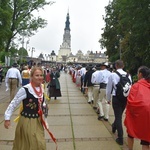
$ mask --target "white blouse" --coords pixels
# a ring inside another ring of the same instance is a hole
[[[14,98],[9,105],[6,110],[4,116],[5,120],[10,120],[11,117],[13,112],[18,105],[25,99],[27,98],[27,95],[25,90],[22,86],[17,93]],[[34,90],[31,85],[30,83],[24,86],[24,87],[28,88],[29,93],[30,93],[36,98],[43,98],[43,94],[44,90],[42,87],[42,96],[40,97],[38,97],[34,91]],[[40,87],[36,87],[36,90],[39,91],[40,91]]]

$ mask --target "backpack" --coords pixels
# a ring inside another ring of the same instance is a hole
[[[127,100],[127,95],[128,97],[131,86],[131,82],[129,78],[128,79],[128,74],[124,75],[126,74],[122,74],[122,76],[117,70],[116,73],[120,78],[120,80],[116,85],[116,96],[117,96],[119,100]]]

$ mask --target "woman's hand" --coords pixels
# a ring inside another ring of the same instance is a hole
[[[5,120],[4,123],[4,127],[7,129],[9,129],[10,124],[10,120]]]

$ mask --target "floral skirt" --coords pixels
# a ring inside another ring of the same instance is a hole
[[[40,118],[25,118],[24,116],[20,116],[20,118],[17,125],[15,133],[15,137],[13,145],[13,149],[11,150],[46,150],[46,143],[44,135],[44,129],[41,123]]]

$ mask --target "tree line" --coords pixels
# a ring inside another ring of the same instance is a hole
[[[106,15],[102,17],[105,23],[105,27],[101,30],[103,30],[102,37],[99,41],[101,45],[102,48],[106,48],[106,53],[110,62],[113,62],[119,58],[123,60],[127,69],[130,70],[131,74],[136,74],[137,70],[138,67],[142,65],[150,66],[150,2],[147,0],[114,0],[110,2],[109,3],[105,8]]]
[[[22,52],[21,52],[18,53],[17,48],[17,46],[21,43],[23,44],[25,38],[28,38],[32,36],[37,32],[39,28],[43,28],[47,25],[47,21],[39,16],[37,15],[33,15],[41,9],[44,9],[44,6],[49,5],[51,5],[55,2],[51,1],[49,2],[46,0],[0,0],[0,55],[1,59],[4,59],[4,56],[9,55],[11,55],[15,53],[20,54],[21,53],[23,54],[26,53],[22,47]],[[16,41],[19,41],[20,43],[16,43]]]
[[[135,74],[139,66],[144,65],[150,66],[150,14],[150,4],[148,0],[111,0],[105,8],[106,15],[102,17],[106,25],[103,29],[102,37],[99,41],[102,49],[106,48],[106,53],[110,62],[114,62],[116,60],[120,58],[124,60],[126,68],[130,70],[131,74]],[[22,48],[18,50],[17,47],[19,41],[23,43],[25,38],[28,38],[32,36],[37,32],[39,28],[43,28],[47,25],[47,21],[39,16],[34,16],[35,12],[40,10],[44,8],[44,6],[49,5],[49,6],[53,4],[53,1],[47,2],[47,0],[0,0],[0,60],[4,59],[6,55],[12,55],[16,53],[20,55],[27,55],[26,51]]]

